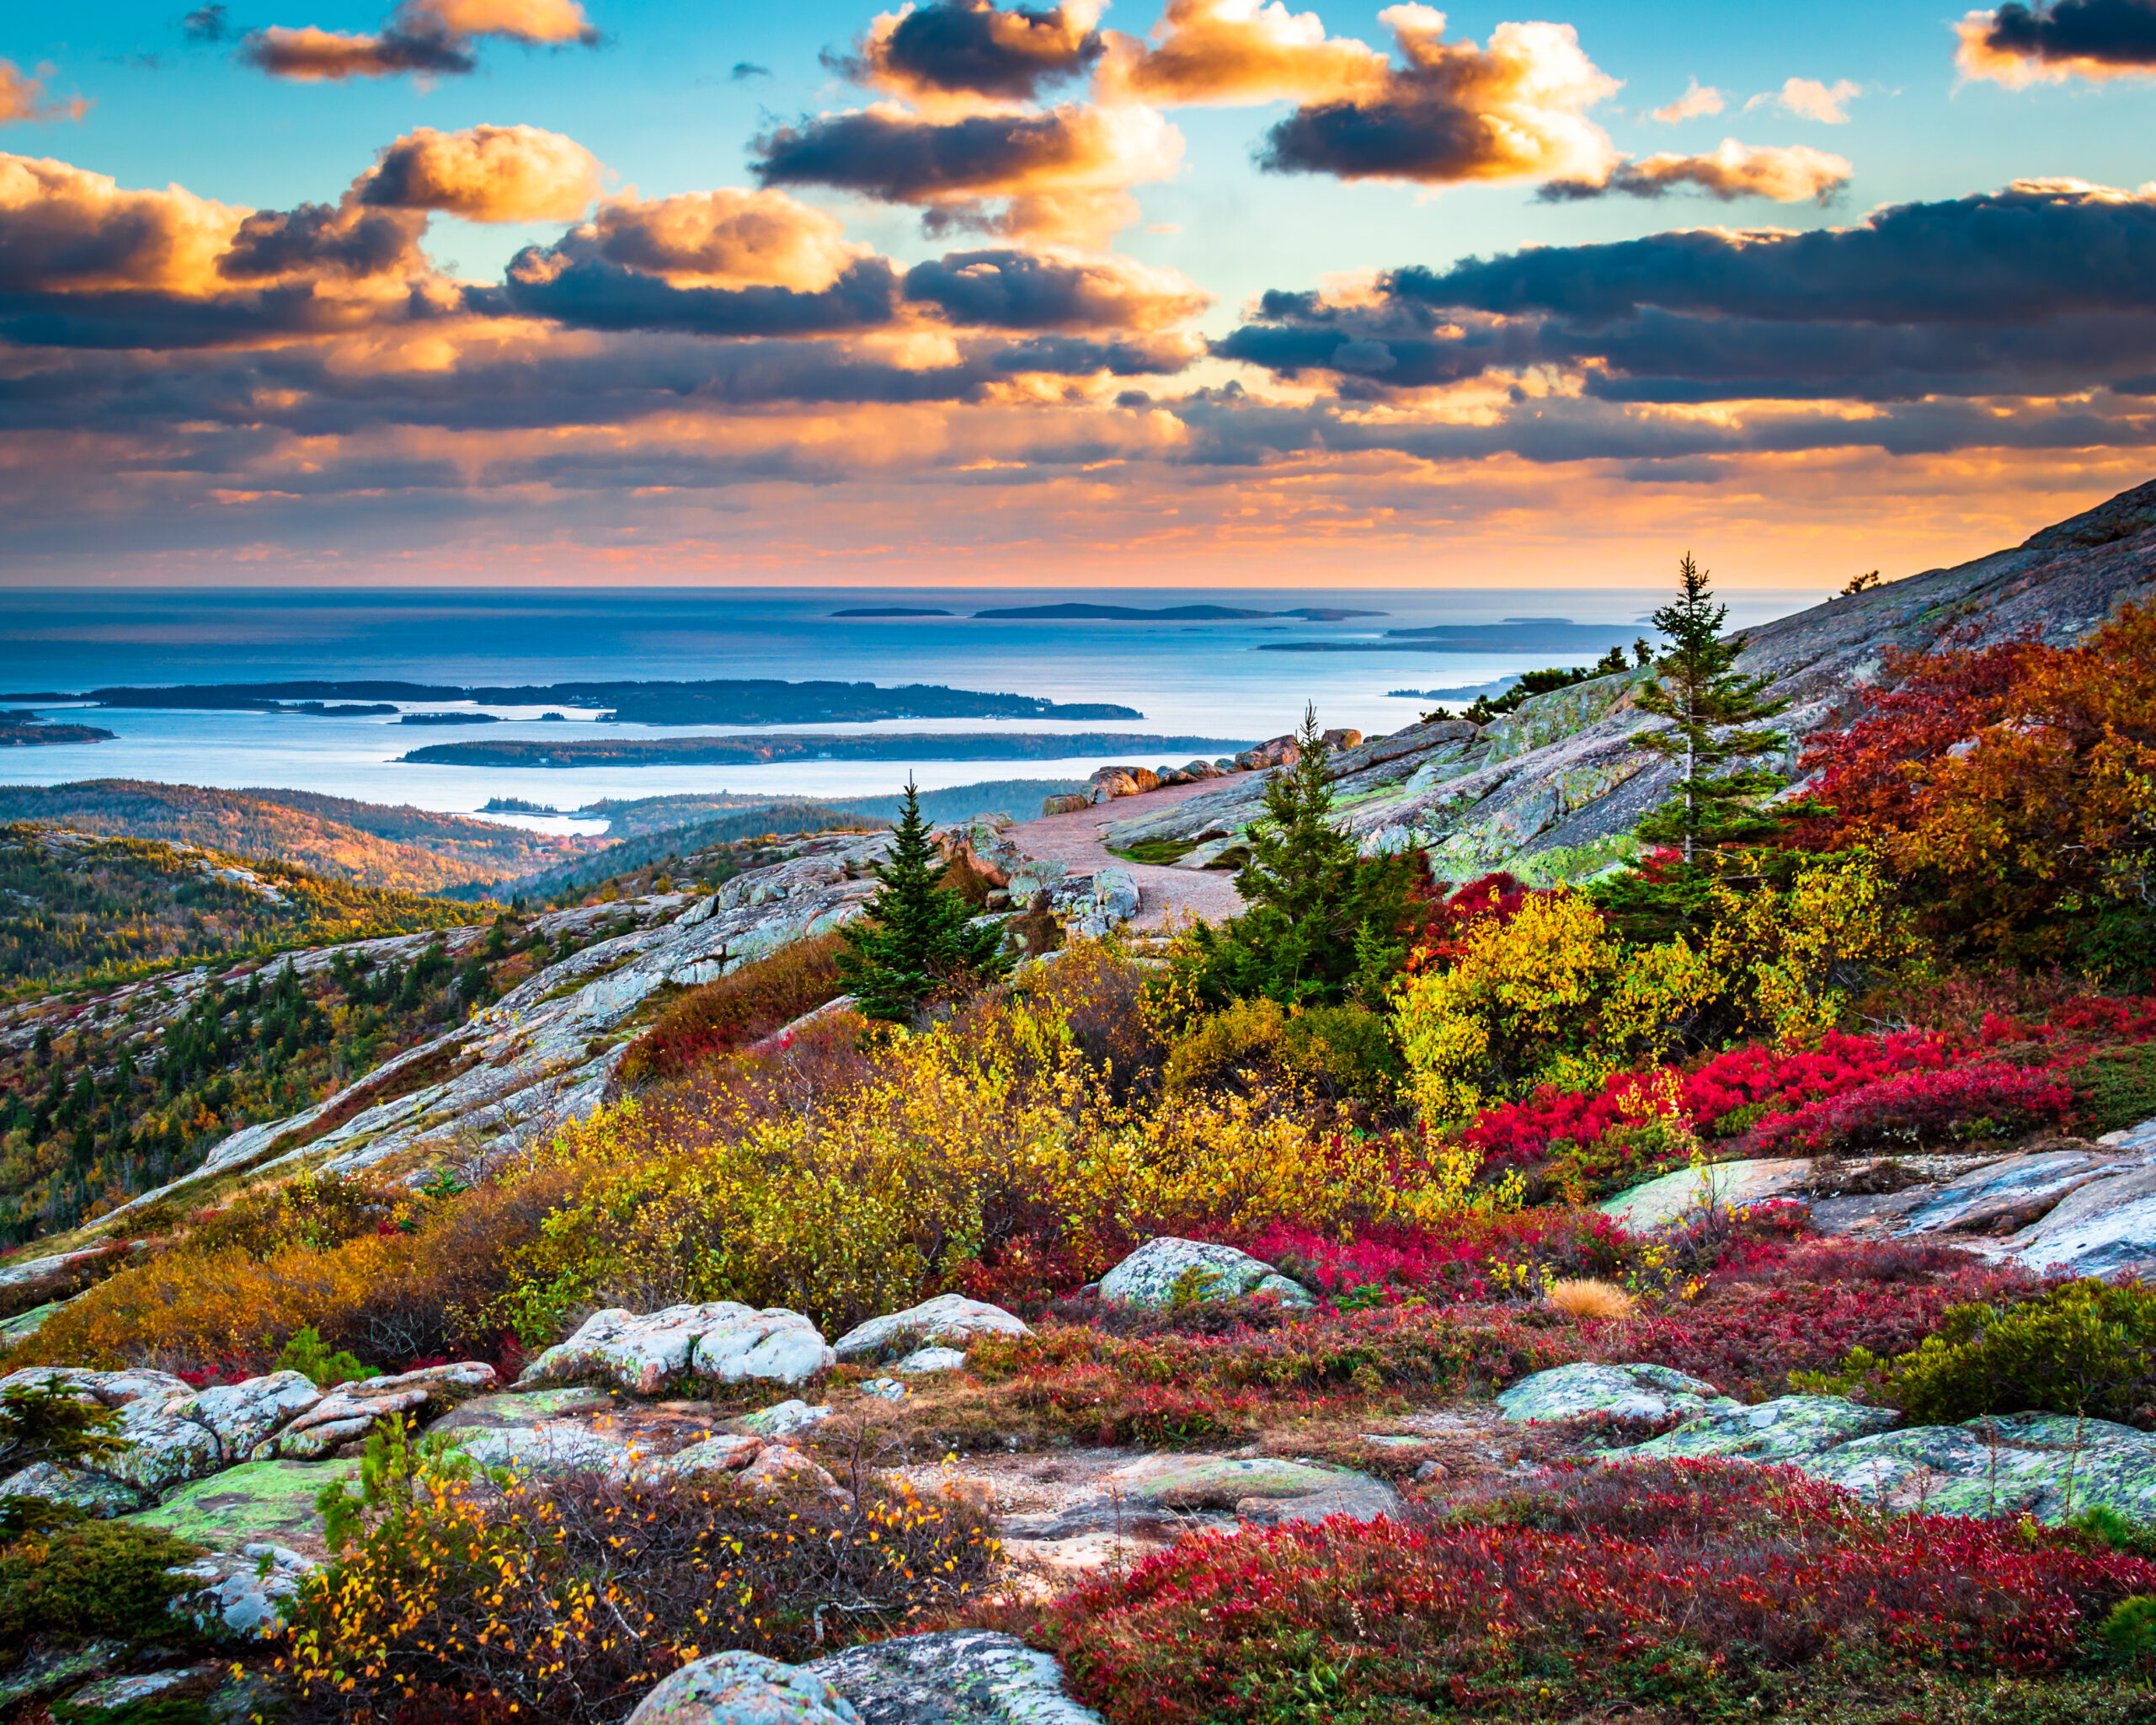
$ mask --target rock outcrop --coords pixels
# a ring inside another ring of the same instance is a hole
[[[948,1293],[907,1309],[863,1322],[832,1344],[838,1361],[851,1364],[883,1363],[903,1359],[926,1347],[962,1343],[982,1334],[1031,1335],[1031,1328],[1021,1318],[999,1306]]]
[[[1155,1236],[1107,1272],[1099,1284],[1100,1298],[1106,1302],[1165,1307],[1177,1301],[1234,1299],[1257,1293],[1276,1294],[1284,1303],[1300,1306],[1313,1304],[1310,1292],[1270,1265],[1233,1247],[1171,1236]]]
[[[1634,744],[1651,719],[1634,699],[1645,670],[1610,674],[1530,699],[1485,728],[1460,719],[1422,724],[1338,749],[1328,766],[1337,809],[1367,852],[1422,846],[1438,878],[1463,881],[1502,865],[1535,877],[1576,877],[1629,855],[1631,828],[1666,795],[1675,769]],[[1857,686],[1879,677],[1890,650],[1922,650],[1951,635],[1983,645],[2027,634],[2063,644],[2091,633],[2126,600],[2147,600],[2156,589],[2156,481],[2033,537],[2020,547],[1843,597],[1747,631],[1740,668],[1769,680],[1768,695],[1792,702],[1780,722],[1797,745],[1812,731],[1846,723],[1860,708]],[[1230,845],[1261,810],[1267,768],[1289,758],[1282,750],[1273,761],[1237,756],[1235,764],[1259,768],[1167,809],[1147,811],[1110,825],[1107,841],[1118,850],[1152,840],[1195,843],[1181,866],[1201,867]]]
[[[634,1395],[651,1396],[670,1380],[692,1375],[732,1383],[754,1378],[796,1385],[830,1369],[836,1360],[833,1351],[807,1317],[781,1307],[760,1311],[734,1301],[677,1306],[642,1316],[616,1307],[593,1313],[568,1339],[546,1350],[529,1364],[519,1381],[520,1388],[591,1379],[603,1381]]]

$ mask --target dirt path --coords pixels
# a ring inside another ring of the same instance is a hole
[[[1160,930],[1185,914],[1216,923],[1239,914],[1243,905],[1230,874],[1224,872],[1187,870],[1129,862],[1110,852],[1101,838],[1111,823],[1151,809],[1171,806],[1213,788],[1218,781],[1165,788],[1140,796],[1117,799],[1071,814],[1039,818],[1010,828],[1007,835],[1032,857],[1063,862],[1072,873],[1091,873],[1108,866],[1126,869],[1139,886],[1141,907],[1130,927],[1138,930]]]

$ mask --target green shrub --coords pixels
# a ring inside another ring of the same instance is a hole
[[[2100,1625],[2099,1634],[2114,1657],[2122,1660],[2139,1663],[2156,1660],[2156,1597],[2136,1595],[2116,1604]]]
[[[2004,1309],[1984,1304],[1953,1307],[1944,1314],[1935,1333],[1885,1368],[1884,1396],[1919,1423],[1951,1423],[1986,1414],[2034,1410],[2085,1415],[2151,1427],[2156,1421],[2156,1287],[2086,1279],[2063,1284],[2036,1300]]]
[[[1406,1069],[1386,1019],[1357,1006],[1317,1006],[1295,1010],[1262,996],[1237,1001],[1198,1021],[1175,1043],[1164,1071],[1166,1086],[1171,1096],[1216,1089],[1247,1089],[1284,1074],[1321,1097],[1390,1102]]]
[[[2093,1054],[2073,1076],[2076,1109],[2084,1130],[2093,1135],[2119,1130],[2156,1117],[2156,1041],[2133,1046],[2104,1049]]]
[[[128,1523],[82,1520],[20,1535],[0,1550],[0,1644],[18,1642],[32,1632],[154,1639],[166,1646],[199,1642],[200,1632],[168,1609],[172,1601],[195,1584],[166,1573],[200,1556],[200,1548],[163,1530]]]
[[[1290,1070],[1326,1094],[1381,1103],[1390,1100],[1406,1071],[1404,1062],[1387,1019],[1359,1006],[1310,1007],[1291,1017],[1285,1027],[1283,1042]]]
[[[317,1329],[311,1324],[302,1328],[286,1343],[272,1370],[298,1371],[320,1388],[324,1390],[375,1375],[353,1354],[346,1350],[331,1351],[323,1343]]]
[[[2071,1518],[2068,1525],[2103,1547],[2146,1559],[2156,1560],[2156,1525],[2132,1520],[2107,1505],[2095,1504]]]

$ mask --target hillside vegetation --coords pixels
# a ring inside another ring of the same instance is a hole
[[[499,881],[529,873],[589,846],[588,841],[558,838],[475,819],[309,793],[273,789],[227,790],[125,780],[90,780],[49,787],[0,786],[0,822],[56,822],[81,831],[195,845],[252,859],[295,863],[314,873],[406,893],[428,893],[459,884]]]

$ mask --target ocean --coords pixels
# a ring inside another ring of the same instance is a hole
[[[1309,702],[1324,724],[1385,733],[1413,720],[1432,701],[1388,692],[1470,686],[1544,665],[1582,662],[1577,644],[1556,651],[1337,650],[1381,644],[1387,630],[1533,618],[1608,625],[1610,644],[1631,642],[1662,593],[1626,591],[1220,591],[614,590],[12,591],[0,597],[0,693],[72,692],[103,686],[371,678],[466,685],[606,679],[760,678],[929,684],[1137,708],[1143,721],[906,720],[797,728],[839,731],[1105,730],[1259,739],[1292,730]],[[776,727],[601,725],[594,713],[567,709],[569,723],[537,724],[538,709],[495,708],[504,724],[435,729],[382,718],[130,708],[70,714],[116,733],[111,742],[13,748],[0,759],[0,781],[19,785],[127,777],[227,788],[292,788],[445,812],[475,812],[492,798],[515,798],[569,811],[598,799],[699,792],[833,797],[889,793],[910,773],[926,788],[1002,778],[1081,778],[1106,760],[944,761],[811,761],[764,766],[475,766],[403,762],[408,750],[462,739],[663,736]],[[1155,608],[1203,603],[1276,611],[1311,606],[1384,612],[1337,622],[1283,617],[1207,622],[975,619],[975,611],[1065,601]],[[1732,625],[1766,620],[1808,601],[1804,595],[1749,595],[1732,603]],[[949,610],[949,617],[838,618],[833,612],[889,606]],[[557,830],[601,830],[599,822],[501,816]],[[1301,643],[1334,650],[1267,650]]]

